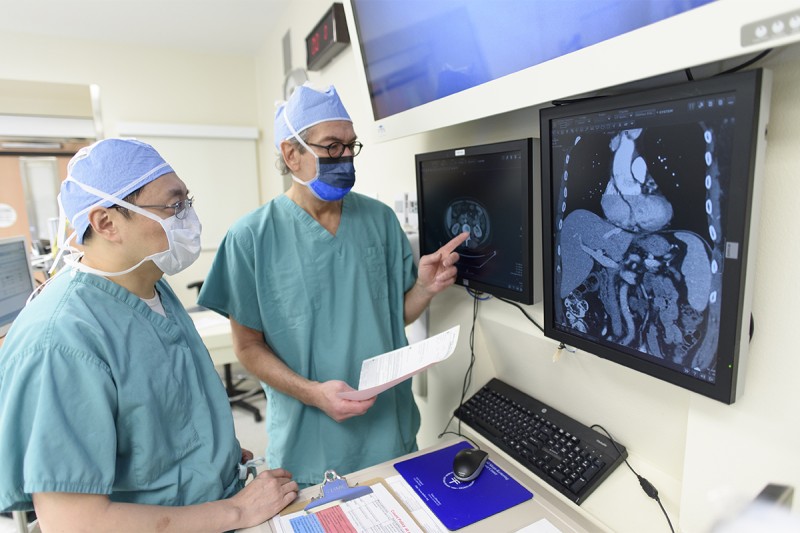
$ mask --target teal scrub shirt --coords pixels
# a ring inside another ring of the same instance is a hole
[[[209,355],[190,318],[164,280],[156,284],[167,318],[152,311],[140,298],[103,277],[69,270],[56,278],[19,315],[0,350],[0,511],[31,509],[33,492],[63,492],[108,495],[112,501],[177,506],[196,504],[229,497],[241,488],[236,471],[241,455],[226,394]]]
[[[391,208],[377,201],[353,192],[344,197],[340,224],[335,237],[284,194],[238,220],[224,238],[199,297],[199,303],[262,333],[267,344],[293,372],[315,381],[341,380],[358,389],[362,360],[408,345],[403,317],[405,293],[415,284],[416,272],[409,243]],[[400,456],[416,449],[419,413],[412,394],[409,380],[381,394],[366,414],[337,423],[323,412],[265,385],[267,397],[266,421],[269,466],[287,468],[299,483],[318,483],[328,468],[344,474]]]

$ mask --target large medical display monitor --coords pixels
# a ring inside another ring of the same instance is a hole
[[[13,322],[25,306],[28,298],[34,289],[34,283],[26,241],[24,237],[13,237],[0,240],[0,337],[4,336],[10,328]]]
[[[406,0],[399,2],[355,0],[353,5],[374,116],[378,120],[410,109],[565,55],[706,4],[712,0],[559,0],[555,1],[499,0],[491,2],[467,0]]]
[[[420,248],[422,255],[430,254],[463,232],[469,232],[469,238],[455,250],[459,255],[457,283],[475,290],[529,304],[533,302],[532,231],[532,139],[522,139],[513,141],[419,154],[415,156],[419,210]]]
[[[728,404],[735,400],[749,340],[751,267],[753,262],[751,234],[755,232],[760,165],[768,115],[769,73],[757,70],[636,93],[574,103],[540,110],[543,201],[544,328],[547,336]]]

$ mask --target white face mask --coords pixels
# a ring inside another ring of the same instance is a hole
[[[70,178],[66,178],[94,195],[138,213],[159,223],[162,227],[168,239],[168,249],[163,251],[148,255],[131,267],[123,271],[115,272],[107,272],[95,269],[79,262],[84,254],[69,244],[77,235],[73,232],[63,243],[59,243],[60,253],[66,251],[70,253],[64,256],[64,262],[77,270],[88,272],[107,277],[124,275],[134,270],[146,261],[151,260],[167,275],[174,275],[192,265],[199,256],[201,249],[200,241],[202,226],[193,208],[187,207],[183,218],[179,219],[174,215],[168,218],[164,219],[137,206],[109,195],[104,192]],[[98,206],[99,203],[86,208],[86,212]],[[59,241],[64,233],[59,231]]]

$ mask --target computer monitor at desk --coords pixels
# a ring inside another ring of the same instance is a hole
[[[28,247],[24,237],[20,236],[3,239],[0,239],[0,338],[4,337],[10,328],[13,322],[25,306],[27,301],[35,286],[31,268]]]

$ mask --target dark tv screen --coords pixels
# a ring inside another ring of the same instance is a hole
[[[748,258],[759,145],[764,136],[762,101],[764,72],[757,70],[628,94],[541,109],[544,265],[544,327],[546,336],[729,404],[735,399],[749,333],[750,317],[746,287]]]
[[[471,233],[469,239],[455,250],[460,254],[457,283],[476,290],[528,304],[533,302],[532,273],[532,181],[531,138],[506,142],[446,150],[415,155],[419,207],[420,249],[423,255],[432,253],[464,231]]]

